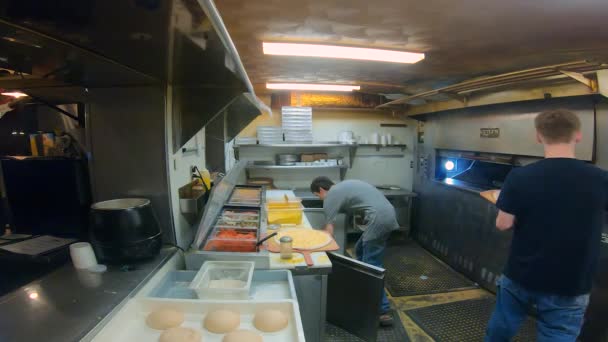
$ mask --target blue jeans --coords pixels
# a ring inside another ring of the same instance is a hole
[[[589,301],[589,295],[571,296],[563,296],[537,292],[528,290],[504,276],[500,279],[496,308],[489,322],[485,338],[485,342],[496,342],[509,341],[516,335],[517,331],[526,318],[528,308],[532,305],[536,305],[537,313],[537,342],[575,342],[581,328],[585,311]]]
[[[360,237],[355,246],[355,251],[357,260],[379,267],[384,268],[383,262],[388,234],[386,238],[377,239],[368,241],[364,241]],[[390,304],[383,288],[382,293],[382,299],[380,309],[380,314],[386,314],[390,309]]]

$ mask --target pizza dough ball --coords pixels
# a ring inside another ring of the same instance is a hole
[[[247,330],[239,330],[230,333],[224,336],[222,342],[263,342],[262,336],[255,332]]]
[[[149,314],[146,319],[146,324],[151,328],[159,330],[163,330],[171,328],[180,326],[184,320],[184,316],[183,312],[171,309],[160,309]]]
[[[164,331],[159,338],[159,342],[202,342],[202,337],[200,332],[194,329],[183,327],[175,327]]]
[[[235,330],[239,327],[240,323],[240,314],[233,311],[220,309],[220,310],[213,311],[207,314],[204,321],[204,328],[213,333],[222,334],[230,332]]]
[[[253,322],[255,327],[259,330],[265,332],[276,332],[285,328],[288,324],[288,318],[284,313],[279,310],[272,309],[268,309],[257,312],[254,318]]]

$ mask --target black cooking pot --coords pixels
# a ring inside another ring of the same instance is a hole
[[[99,259],[109,262],[126,262],[147,259],[155,256],[159,253],[162,243],[160,226],[149,200],[144,198],[123,198],[94,203],[91,207],[90,215],[91,219],[91,242],[96,254]]]

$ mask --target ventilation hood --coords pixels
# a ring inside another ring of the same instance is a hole
[[[83,99],[84,89],[100,87],[168,86],[168,95],[173,111],[174,152],[178,149],[235,99],[248,94],[253,111],[259,112],[266,106],[257,99],[237,52],[212,0],[200,0],[100,2],[91,0],[69,1],[70,5],[52,4],[46,5],[34,0],[9,0],[0,2],[0,68],[10,69],[15,72],[0,74],[0,88],[34,92],[43,99],[47,91],[55,100],[57,93],[63,93],[68,101]]]

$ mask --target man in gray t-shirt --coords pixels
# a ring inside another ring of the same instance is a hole
[[[342,213],[357,219],[356,227],[364,232],[355,247],[356,257],[360,261],[383,268],[383,259],[387,241],[391,232],[399,228],[393,207],[383,194],[374,186],[359,180],[348,180],[335,184],[328,177],[316,177],[311,184],[311,191],[324,201],[323,207],[327,220],[325,230],[333,234],[333,225],[338,214]],[[383,326],[392,324],[392,317],[389,313],[390,304],[383,290],[380,312],[380,322]]]

